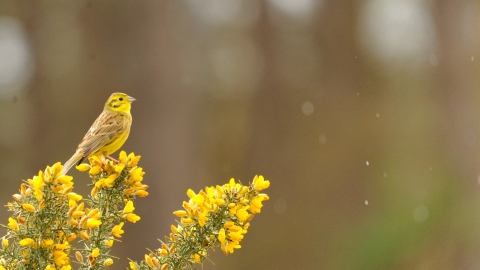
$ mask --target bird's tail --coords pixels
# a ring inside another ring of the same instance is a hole
[[[72,167],[78,162],[84,158],[83,154],[78,152],[77,152],[66,162],[65,163],[63,167],[62,174],[62,175],[66,175],[66,174],[70,169]]]

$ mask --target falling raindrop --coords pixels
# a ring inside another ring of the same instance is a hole
[[[368,200],[365,200],[364,204],[365,202],[365,205],[369,206],[367,205],[369,204]]]
[[[369,166],[369,161],[366,161],[366,165]]]
[[[311,115],[312,113],[313,115],[314,110],[314,106],[311,102],[307,101],[303,103],[301,108],[303,113],[307,116]]]

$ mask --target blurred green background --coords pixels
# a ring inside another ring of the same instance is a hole
[[[180,209],[188,188],[198,190],[206,186],[226,183],[232,177],[246,183],[256,174],[262,174],[271,181],[270,196],[261,214],[256,217],[239,250],[226,258],[219,249],[210,255],[215,264],[205,262],[204,269],[480,269],[480,145],[479,76],[480,64],[480,1],[414,0],[265,0],[99,1],[18,1],[0,0],[0,197],[4,206],[17,191],[22,179],[28,179],[46,166],[69,158],[112,92],[124,92],[136,98],[132,111],[134,121],[130,137],[123,149],[141,155],[150,197],[136,201],[136,212],[143,218],[136,225],[128,224],[121,244],[115,244],[113,254],[122,258],[111,269],[126,269],[128,259],[141,260],[147,248],[156,249],[174,221],[172,211]],[[74,170],[77,192],[88,194],[89,177]],[[0,214],[0,223],[6,224],[9,213],[4,209]]]

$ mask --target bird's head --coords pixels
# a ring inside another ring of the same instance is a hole
[[[131,103],[136,100],[135,98],[131,97],[126,94],[122,93],[113,93],[109,98],[107,101],[105,105],[105,109],[106,109],[117,112],[130,112],[131,107]]]

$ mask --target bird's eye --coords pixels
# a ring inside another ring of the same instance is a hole
[[[121,101],[123,101],[123,98],[121,97],[118,99]]]

